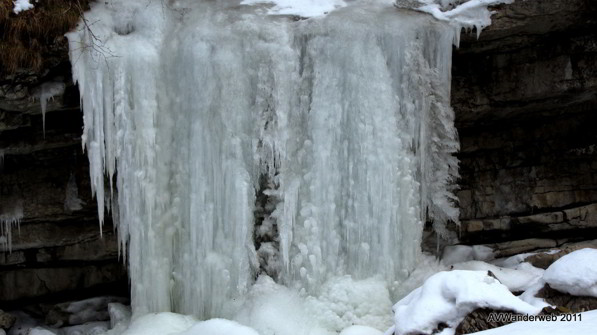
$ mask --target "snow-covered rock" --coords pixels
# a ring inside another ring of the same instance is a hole
[[[578,250],[564,256],[552,264],[544,273],[543,278],[547,284],[551,287],[559,291],[579,296],[588,296],[597,297],[597,267],[594,265],[597,264],[597,249],[587,248]]]
[[[572,314],[573,318],[567,322],[557,321],[544,321],[522,322],[516,322],[502,327],[486,330],[474,334],[476,335],[557,335],[564,334],[585,335],[594,334],[597,327],[597,310],[578,314]]]
[[[449,328],[445,329],[442,334],[453,334],[455,328],[469,313],[478,308],[489,308],[501,310],[509,310],[523,314],[536,314],[540,312],[540,308],[532,306],[516,297],[501,283],[485,271],[454,270],[446,272],[439,272],[431,277],[420,287],[394,305],[395,319],[395,325],[394,334],[401,335],[415,333],[431,334],[437,328],[440,323],[446,324]]]
[[[513,268],[505,268],[484,262],[480,261],[471,261],[467,262],[454,264],[453,269],[461,270],[490,271],[494,274],[496,278],[512,292],[517,292],[525,290],[538,282],[543,274],[543,270],[534,267],[527,263],[522,263]]]

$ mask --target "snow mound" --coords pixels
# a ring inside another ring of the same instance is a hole
[[[254,329],[244,326],[236,322],[228,320],[222,319],[210,319],[210,320],[199,322],[187,330],[178,335],[260,335]]]
[[[30,3],[30,0],[17,0],[13,2],[14,4],[13,11],[15,14],[19,14],[20,12],[29,10],[35,7],[34,6],[34,5]]]
[[[347,328],[342,331],[339,335],[383,335],[383,332],[382,332],[378,330],[367,326],[362,326],[356,325]]]
[[[256,330],[262,335],[294,335],[298,333],[303,334],[326,334],[326,331],[321,328],[311,313],[304,300],[297,292],[274,282],[270,277],[264,276],[260,276],[255,284],[250,290],[246,297],[240,302],[238,306],[233,307],[234,320],[250,327]]]
[[[453,334],[455,328],[469,313],[478,308],[491,308],[501,310],[510,310],[524,314],[536,314],[540,312],[540,308],[535,307],[521,300],[515,296],[503,285],[485,271],[454,270],[446,272],[440,272],[432,276],[420,287],[394,305],[395,319],[395,326],[394,333],[398,335],[418,333],[430,334],[437,328],[439,323],[445,323],[450,329],[445,329],[442,334]]]
[[[431,14],[437,19],[443,21],[447,21],[459,31],[463,28],[468,29],[476,28],[478,38],[482,30],[491,24],[491,15],[495,12],[489,11],[488,6],[503,4],[511,4],[515,0],[470,0],[459,4],[460,1],[432,0],[418,0],[422,5],[416,10]],[[454,42],[458,46],[458,40]],[[444,11],[441,9],[446,9],[452,8]],[[459,34],[455,36],[458,38]]]
[[[342,0],[243,0],[240,4],[247,5],[266,4],[270,4],[273,6],[266,12],[270,15],[297,15],[303,17],[314,17],[327,14],[335,9],[346,6],[346,3]]]
[[[129,327],[122,335],[173,335],[185,331],[193,326],[197,322],[193,317],[167,312],[161,313],[153,313],[147,314],[136,319],[131,323]]]
[[[573,252],[562,257],[553,263],[545,272],[543,278],[551,287],[559,291],[579,296],[590,296],[597,297],[597,267],[594,266],[597,264],[597,249],[585,248]]]
[[[512,269],[508,268],[499,267],[495,265],[480,261],[471,261],[453,265],[453,269],[460,270],[487,271],[491,271],[500,282],[504,285],[512,292],[524,291],[539,281],[543,274],[543,270],[534,267],[528,263],[523,263]]]

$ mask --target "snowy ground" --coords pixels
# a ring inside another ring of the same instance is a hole
[[[432,334],[441,322],[448,327],[439,332],[443,335],[452,334],[464,317],[476,308],[488,308],[511,311],[532,317],[548,304],[533,295],[547,282],[563,291],[578,295],[594,296],[597,285],[597,273],[593,266],[597,261],[597,249],[581,249],[562,257],[544,271],[523,261],[532,254],[517,255],[504,259],[492,259],[492,253],[484,250],[476,255],[489,261],[471,260],[471,247],[448,248],[443,262],[437,262],[430,256],[421,257],[420,265],[403,285],[405,296],[392,307],[388,292],[383,281],[374,279],[356,281],[347,276],[336,278],[325,285],[318,297],[306,297],[286,287],[276,284],[268,277],[261,277],[243,300],[234,302],[230,307],[230,318],[201,321],[189,316],[172,313],[153,313],[136,318],[131,322],[129,308],[119,303],[110,303],[109,308],[110,322],[90,322],[77,326],[54,328],[44,326],[22,313],[17,313],[20,320],[7,334],[12,335],[89,335],[93,334],[124,335],[309,335],[380,335],[421,333]],[[476,333],[484,335],[518,335],[592,334],[597,327],[597,311],[556,316],[552,319],[521,322]],[[107,303],[106,297],[64,305],[64,309],[72,314],[73,322],[92,319],[99,306]],[[516,296],[510,292],[526,290],[524,294]]]

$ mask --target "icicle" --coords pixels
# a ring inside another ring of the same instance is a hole
[[[63,94],[65,89],[65,84],[61,81],[52,81],[48,82],[44,82],[39,86],[33,89],[33,95],[37,97],[40,101],[42,117],[43,133],[44,139],[45,137],[46,128],[45,124],[47,105],[48,101],[54,99],[54,97],[59,96]]]
[[[6,251],[12,252],[12,229],[16,226],[20,230],[20,222],[23,217],[23,209],[21,200],[16,200],[4,199],[2,208],[0,210],[0,247]]]
[[[84,203],[79,197],[78,192],[78,187],[76,181],[75,176],[72,172],[67,183],[65,191],[64,209],[66,213],[71,213],[75,211],[81,210]]]

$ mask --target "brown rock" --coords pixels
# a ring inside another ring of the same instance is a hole
[[[547,283],[544,288],[540,290],[536,296],[545,300],[549,304],[557,306],[561,309],[561,308],[565,308],[570,313],[577,313],[597,309],[597,298],[593,297],[589,297],[575,296],[560,292],[551,288]]]
[[[0,329],[8,329],[12,327],[16,320],[16,317],[1,310],[0,311]]]
[[[468,334],[478,332],[483,330],[495,328],[503,326],[512,322],[509,321],[495,320],[489,317],[491,313],[509,313],[514,315],[516,313],[508,311],[502,311],[485,308],[480,308],[475,310],[465,317],[465,318],[456,329],[456,334]]]

